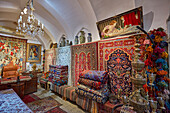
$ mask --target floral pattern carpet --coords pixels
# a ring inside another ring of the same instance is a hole
[[[8,90],[4,90],[0,91],[0,113],[32,113],[32,112],[27,106],[20,98],[15,92],[13,89],[6,89]]]

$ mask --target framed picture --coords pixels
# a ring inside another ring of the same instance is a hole
[[[143,12],[142,7],[139,7],[123,13],[107,19],[100,21],[96,23],[97,25],[97,26],[101,40],[102,39],[112,38],[116,36],[120,36],[130,34],[136,33],[140,31],[140,30],[135,27],[138,26],[139,26],[143,28]]]
[[[27,62],[41,62],[41,46],[42,45],[38,44],[27,43]]]

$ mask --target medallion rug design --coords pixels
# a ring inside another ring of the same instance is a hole
[[[80,73],[85,70],[97,70],[97,63],[98,65],[97,60],[97,42],[91,42],[93,43],[89,43],[76,45],[71,46],[71,53],[72,57],[71,64],[72,65],[71,68],[72,77],[73,85],[76,86],[77,86],[77,84],[79,76]]]
[[[107,62],[109,59],[109,57],[115,50],[120,49],[126,53],[128,56],[129,54],[129,59],[131,62],[134,56],[134,52],[135,48],[134,49],[135,40],[134,35],[128,35],[130,36],[119,37],[112,39],[99,41],[98,44],[98,70],[103,71],[107,70]],[[139,39],[141,46],[140,45],[141,52],[140,50],[141,55],[143,55],[145,48],[144,49],[145,45],[143,43],[145,39],[145,35],[141,35],[140,39]],[[142,58],[143,58],[143,56],[141,56]],[[140,59],[142,60],[144,59],[142,59]]]
[[[34,112],[43,112],[41,113],[46,112],[54,108],[63,105],[61,104],[50,96],[48,97],[46,97],[42,99],[29,103],[26,105]]]
[[[129,58],[129,55],[127,53],[120,49],[115,50],[109,57],[109,60],[107,62],[107,69],[109,73],[108,73],[110,81],[111,90],[116,96],[118,92],[118,89],[122,89],[122,94],[125,94],[125,92],[129,92],[131,89],[130,76],[128,76],[126,75],[126,71],[131,71],[131,62]]]
[[[134,36],[136,35],[128,35],[130,36],[118,37],[113,39],[107,40],[103,40],[98,42],[98,66],[99,66],[98,68],[100,71],[107,70],[109,75],[109,79],[111,80],[110,84],[112,92],[117,95],[117,89],[122,89],[122,91],[126,90],[128,92],[130,89],[131,91],[131,86],[130,79],[129,81],[130,76],[126,76],[126,73],[127,71],[131,73],[132,67],[131,63],[133,60],[135,49],[134,45],[136,40]],[[145,39],[145,36],[143,35],[137,34],[140,36],[139,41],[141,45],[140,49],[142,50],[140,51],[141,55],[143,55],[144,51],[144,45],[143,43]],[[141,56],[142,57],[143,59],[143,56]]]

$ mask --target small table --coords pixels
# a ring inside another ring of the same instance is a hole
[[[13,88],[13,90],[17,93],[20,98],[23,98],[24,96],[24,82],[20,82],[20,83],[11,84],[11,88]]]

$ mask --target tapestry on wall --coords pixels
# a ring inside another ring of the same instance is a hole
[[[56,53],[57,57],[56,65],[68,65],[68,78],[69,76],[68,81],[68,85],[71,85],[71,47],[69,46],[64,46],[66,47],[61,47],[56,49]]]
[[[134,56],[134,48],[135,50],[134,46],[135,42],[134,36],[136,35],[128,35],[128,36],[113,38],[115,39],[103,40],[98,42],[98,70],[103,71],[107,70],[107,61],[109,60],[109,56],[115,51],[118,49],[122,50],[123,52],[127,53],[128,56],[129,54],[129,60],[132,61],[132,59]],[[141,45],[140,49],[142,50],[140,52],[142,56],[140,57],[143,58],[143,54],[145,49],[145,47],[143,43],[145,39],[145,35],[141,35],[141,38],[139,40]]]
[[[95,43],[89,43],[78,45],[71,46],[71,53],[72,57],[71,64],[72,81],[74,86],[77,86],[77,84],[79,76],[80,73],[85,70],[97,70],[97,64],[98,66],[97,59],[97,42],[93,42]]]
[[[131,89],[130,76],[127,75],[126,72],[130,72],[131,74],[132,67],[131,63],[134,56],[135,48],[134,49],[135,40],[133,35],[131,36],[121,37],[114,39],[104,41],[100,41],[98,44],[98,51],[99,51],[98,55],[99,59],[98,58],[99,65],[98,69],[102,71],[105,70],[107,70],[109,75],[110,81],[111,90],[116,96],[118,92],[118,89],[120,89],[125,92],[129,92]],[[141,36],[141,37],[139,40],[141,44],[140,50],[141,48],[141,53],[143,56],[144,50],[143,48],[145,47],[143,43],[145,39],[145,37]]]
[[[142,7],[139,7],[123,13],[115,16],[113,17],[108,18],[104,20],[97,22],[97,25],[100,37],[101,37],[101,39],[111,38],[116,36],[120,36],[139,32],[140,30],[135,27],[138,26],[143,27],[143,12]]]
[[[21,71],[25,71],[26,67],[26,52],[27,40],[25,39],[12,38],[1,36],[0,37],[0,72],[2,68],[2,67],[8,65],[12,65],[10,64],[18,66],[18,69]]]
[[[49,71],[49,65],[56,65],[56,49],[55,48],[51,48],[53,49],[45,50],[45,72]]]

